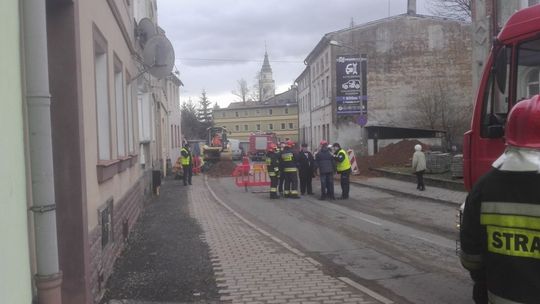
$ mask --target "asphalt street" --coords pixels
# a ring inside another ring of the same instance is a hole
[[[472,303],[471,296],[472,285],[467,273],[463,270],[456,255],[456,206],[432,201],[390,194],[382,191],[355,185],[351,186],[351,198],[343,201],[319,201],[317,196],[303,196],[300,200],[288,199],[270,200],[267,193],[261,193],[256,189],[246,193],[243,188],[236,187],[233,178],[209,178],[208,183],[218,197],[239,213],[324,264],[326,273],[351,276],[359,283],[399,303]],[[314,180],[315,193],[319,193],[318,180]],[[339,182],[336,182],[336,194],[340,193]]]

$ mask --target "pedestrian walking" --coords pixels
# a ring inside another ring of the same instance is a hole
[[[299,198],[298,192],[297,161],[292,149],[294,147],[294,143],[292,140],[288,140],[286,145],[284,149],[280,155],[280,173],[285,175],[284,182],[284,197]]]
[[[277,145],[273,143],[269,145],[268,150],[266,156],[267,171],[269,175],[270,179],[270,199],[277,199],[278,197],[277,191],[279,176],[280,175],[279,168],[279,155],[277,152]]]
[[[190,150],[190,146],[187,142],[181,150],[181,160],[183,171],[183,182],[184,186],[191,185],[192,183],[192,176],[193,172],[192,171],[193,161],[192,154]]]
[[[310,195],[313,194],[312,187],[312,180],[314,172],[314,158],[311,152],[307,148],[307,144],[303,143],[301,146],[301,150],[298,154],[299,173],[300,185],[300,192],[303,196],[306,192]]]
[[[425,190],[424,180],[423,176],[425,172],[426,168],[426,160],[425,155],[422,151],[422,145],[418,144],[414,146],[415,150],[415,151],[413,155],[412,164],[412,168],[417,178],[417,189],[421,191]]]
[[[460,258],[463,266],[468,270],[474,282],[473,297],[475,303],[540,303],[540,117],[540,97],[537,95],[530,99],[518,102],[509,113],[505,131],[506,150],[492,165],[493,168],[476,183],[467,198],[464,207],[460,235],[461,249]]]
[[[329,149],[328,148],[328,143],[324,140],[320,142],[319,150],[316,154],[315,159],[315,166],[319,173],[320,178],[321,190],[320,200],[331,199],[335,199],[334,192],[334,188],[333,175],[335,174],[336,170],[334,158]]]
[[[349,195],[350,180],[349,179],[351,171],[351,164],[347,152],[343,149],[341,147],[339,143],[333,143],[334,155],[334,160],[335,158],[337,172],[340,176],[340,181],[342,192],[341,199],[348,199]]]

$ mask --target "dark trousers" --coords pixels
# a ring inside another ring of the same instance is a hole
[[[183,165],[183,182],[184,186],[188,184],[188,182],[190,186],[192,183],[192,166],[190,165]]]
[[[334,198],[334,188],[333,177],[333,173],[324,173],[320,175],[321,191],[321,198]]]
[[[309,170],[300,170],[299,172],[300,186],[300,191],[302,195],[306,193],[306,190],[308,194],[312,194],[312,171],[308,169]]]
[[[296,197],[298,197],[298,181],[297,172],[285,172],[284,191],[285,196]]]
[[[279,176],[278,191],[281,194],[283,194],[284,189],[285,173],[281,171]]]
[[[277,176],[270,176],[270,198],[276,198],[278,197],[277,193],[278,189],[279,177]]]
[[[345,170],[347,171],[339,172],[340,176],[340,181],[342,192],[342,198],[345,199],[349,197],[349,191],[350,183],[349,178],[351,170]]]
[[[419,171],[415,172],[415,174],[417,177],[417,189],[420,190],[425,190],[424,180],[423,176],[425,172],[425,170],[421,170],[423,171]]]

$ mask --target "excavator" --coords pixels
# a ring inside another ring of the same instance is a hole
[[[227,138],[228,131],[225,127],[216,126],[207,128],[206,133],[207,137],[206,142],[202,147],[202,151],[203,157],[206,162],[216,162],[222,160],[232,160],[232,153],[229,142]]]

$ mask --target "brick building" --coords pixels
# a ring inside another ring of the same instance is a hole
[[[472,101],[471,82],[471,28],[469,23],[437,17],[418,15],[412,5],[408,13],[383,19],[325,34],[305,60],[306,68],[296,80],[299,94],[299,130],[300,138],[311,144],[314,149],[321,139],[340,142],[346,146],[356,147],[372,154],[385,139],[392,140],[401,138],[422,137],[438,138],[442,135],[436,130],[441,128],[440,123],[431,123],[426,117],[426,108],[431,107],[436,100],[443,98],[452,110],[466,112]],[[336,111],[336,58],[343,55],[360,56],[364,54],[367,58],[367,80],[365,84],[367,88],[367,123],[365,128],[358,124],[358,115],[338,115]],[[462,134],[466,126],[461,131],[457,121],[451,128],[455,134]],[[459,142],[460,138],[454,138],[455,142]]]

